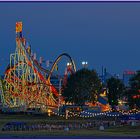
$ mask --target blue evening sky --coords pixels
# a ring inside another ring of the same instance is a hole
[[[15,21],[23,21],[23,33],[25,37],[30,43],[32,47],[33,52],[37,52],[37,57],[43,56],[47,60],[54,60],[60,53],[66,52],[70,54],[75,61],[78,69],[81,67],[81,61],[88,61],[89,67],[91,69],[96,69],[100,74],[102,66],[106,67],[108,72],[121,74],[125,70],[136,70],[140,69],[140,3],[103,3],[99,2],[85,3],[86,2],[80,3],[65,3],[60,2],[38,3],[30,3],[32,2],[24,3],[14,3],[0,3],[0,74],[3,74],[4,70],[8,64],[9,60],[9,55],[15,51]]]

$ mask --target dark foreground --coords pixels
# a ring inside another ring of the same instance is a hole
[[[97,128],[87,129],[69,130],[70,131],[60,130],[54,130],[48,131],[48,130],[30,131],[4,131],[6,132],[0,131],[0,138],[11,138],[15,139],[24,138],[22,139],[27,138],[42,139],[51,138],[55,139],[55,138],[59,139],[68,138],[74,138],[83,139],[87,138],[105,139],[111,139],[115,138],[122,139],[122,138],[129,139],[129,138],[134,139],[140,139],[140,126],[125,126],[115,127],[114,125],[114,127],[106,129],[103,131],[98,130]]]
[[[10,139],[8,138],[14,139],[25,138],[25,139],[29,138],[34,139],[48,139],[46,138],[53,139],[64,139],[62,138],[67,139],[71,138],[78,139],[121,139],[140,139],[140,125],[134,126],[128,125],[130,124],[124,125],[120,125],[116,123],[116,125],[111,125],[113,120],[112,119],[112,118],[98,118],[82,119],[76,118],[74,119],[66,120],[63,118],[55,117],[57,118],[49,118],[46,116],[42,116],[22,115],[12,115],[0,114],[0,138],[5,138]],[[7,123],[12,121],[16,121],[25,122],[30,126],[34,126],[43,124],[47,124],[46,127],[41,126],[41,129],[39,125],[39,129],[35,128],[29,129],[28,130],[24,129],[25,130],[18,129],[6,130],[2,131],[3,126]],[[98,124],[102,121],[106,121],[110,122],[110,126],[105,126],[105,130],[101,131],[98,125],[93,126],[95,124],[92,122],[96,122],[96,124]],[[60,127],[64,125],[68,125],[73,127],[69,129],[70,130],[66,130],[65,127],[63,128]],[[93,123],[93,124],[92,127],[84,124],[87,124],[87,121],[89,125],[89,122]],[[56,124],[60,124],[59,125],[60,128],[55,128]],[[48,129],[47,126],[51,126],[49,125],[53,126],[52,129]],[[72,124],[77,124],[76,126],[74,125],[69,125]],[[80,128],[78,127],[81,126]]]

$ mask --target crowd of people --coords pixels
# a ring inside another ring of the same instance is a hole
[[[20,123],[16,124],[5,124],[2,129],[2,131],[27,131],[42,130],[50,130],[48,131],[57,130],[65,130],[67,131],[75,129],[86,129],[84,128],[89,129],[96,128],[98,129],[101,125],[105,127],[103,128],[107,128],[111,126],[114,126],[115,124],[112,120],[111,122],[107,121],[103,122],[99,121],[92,121],[90,122],[81,122],[83,123],[79,122],[67,123],[62,122],[58,123],[51,123],[53,124],[45,123],[46,122],[42,123],[30,124],[26,123],[18,124]]]

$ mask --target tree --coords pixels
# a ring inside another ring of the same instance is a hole
[[[140,108],[140,71],[137,71],[136,75],[132,77],[129,81],[130,85],[130,88],[126,91],[126,95],[128,99],[128,103],[131,109],[136,108],[134,107]]]
[[[75,73],[71,75],[68,78],[67,84],[63,92],[63,96],[64,96],[67,103],[67,101],[75,103],[77,105],[84,105],[86,101],[95,102],[97,100],[97,96],[100,91],[102,87],[101,82],[95,70],[89,70],[84,68],[84,69],[79,70]]]
[[[113,77],[107,80],[107,85],[108,93],[107,91],[108,101],[109,103],[114,110],[116,105],[117,107],[118,103],[118,99],[121,98],[122,94],[123,96],[124,88],[125,88],[124,85],[121,80],[117,79]]]

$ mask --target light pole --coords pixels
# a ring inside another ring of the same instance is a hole
[[[72,63],[68,62],[67,65],[67,67],[71,67],[72,65]]]
[[[59,83],[59,93],[58,106],[58,112],[59,114],[60,104],[60,100],[61,92],[62,82],[62,78],[60,78]]]
[[[82,61],[82,65],[84,69],[85,68],[88,66],[88,62],[86,61]]]

